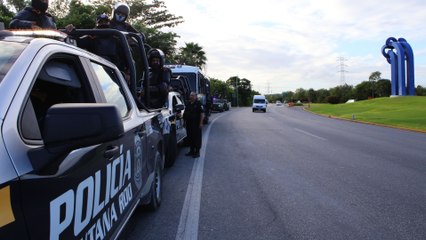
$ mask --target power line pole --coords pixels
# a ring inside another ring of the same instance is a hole
[[[236,75],[235,80],[236,97],[236,103],[237,107],[239,107],[238,94],[238,85],[239,87],[238,80],[239,80],[238,75]]]
[[[270,84],[268,79],[267,84],[267,94],[268,94],[272,93],[270,91]]]
[[[344,85],[346,84],[345,81],[345,72],[349,72],[345,70],[345,66],[346,67],[348,66],[344,62],[349,60],[341,56],[337,58],[337,60],[339,63],[339,71],[337,72],[340,72],[340,85]]]

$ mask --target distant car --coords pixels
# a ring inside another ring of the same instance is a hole
[[[258,110],[265,112],[266,112],[267,105],[267,101],[264,95],[255,95],[253,96],[253,100],[252,111],[254,112]]]
[[[282,102],[280,101],[276,101],[276,106],[282,106]]]
[[[229,106],[225,103],[223,99],[215,99],[214,98],[213,103],[211,107],[211,110],[214,111],[222,112],[226,110],[226,107],[228,111],[229,110]]]
[[[228,111],[229,109],[229,103],[226,99],[222,99],[224,104],[223,106],[225,111]]]

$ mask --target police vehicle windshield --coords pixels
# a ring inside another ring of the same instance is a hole
[[[190,85],[191,91],[198,92],[196,88],[196,79],[197,81],[196,77],[197,77],[195,73],[191,73],[187,72],[189,73],[177,73],[177,75],[182,75],[188,78],[189,79],[189,83]]]

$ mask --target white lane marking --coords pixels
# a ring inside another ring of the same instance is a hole
[[[207,129],[203,134],[202,145],[200,152],[200,157],[197,159],[195,159],[184,202],[181,214],[177,232],[175,240],[198,240],[198,232],[199,216],[201,200],[201,197],[203,174],[205,153],[209,134],[211,127],[215,121],[225,114],[221,114],[220,116],[211,121]]]
[[[313,137],[317,138],[318,139],[323,140],[325,141],[326,139],[316,135],[310,133],[300,129],[296,128],[294,128],[294,130],[307,135]]]

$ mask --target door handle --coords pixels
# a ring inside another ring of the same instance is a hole
[[[115,155],[119,153],[119,147],[117,146],[109,146],[105,152],[104,153],[104,158],[108,159],[112,159]]]

